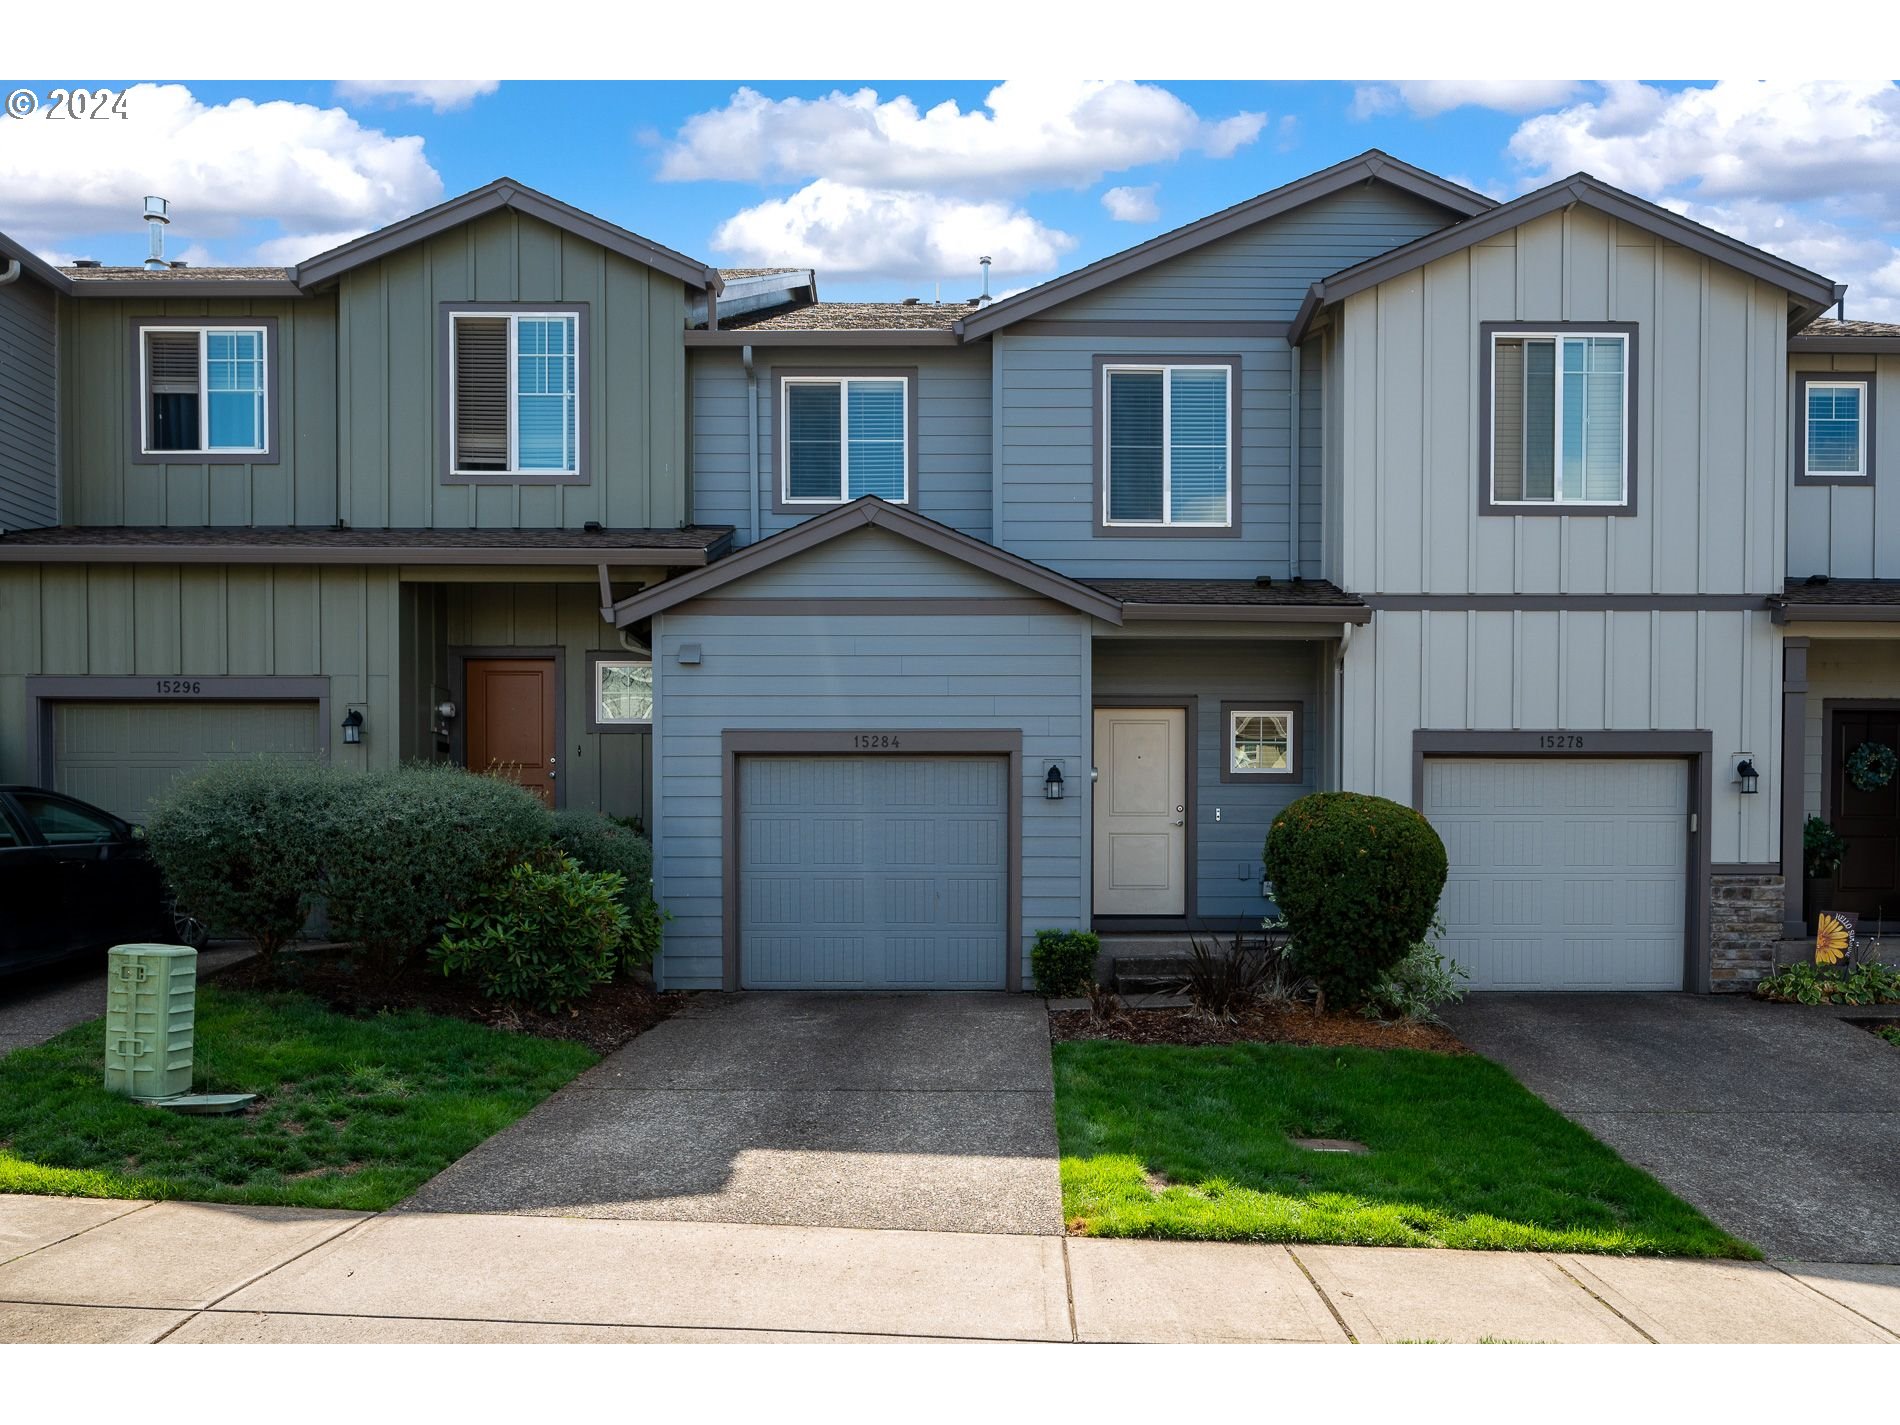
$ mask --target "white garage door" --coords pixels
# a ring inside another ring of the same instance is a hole
[[[131,820],[143,820],[151,798],[182,774],[219,760],[259,754],[312,758],[320,756],[316,702],[101,702],[58,703],[53,710],[53,788]]]
[[[1445,842],[1451,867],[1442,907],[1447,926],[1445,952],[1472,973],[1471,988],[1510,990],[1678,990],[1683,988],[1687,868],[1688,762],[1680,760],[1510,760],[1442,758],[1425,762],[1425,813]]]

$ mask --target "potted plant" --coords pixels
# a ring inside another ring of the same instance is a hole
[[[1848,844],[1828,823],[1818,816],[1809,816],[1804,827],[1804,903],[1809,930],[1814,928],[1816,913],[1823,908],[1823,901],[1831,892],[1833,880],[1843,859]]]

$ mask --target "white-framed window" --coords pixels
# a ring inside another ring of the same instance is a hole
[[[220,324],[185,326],[166,324],[139,328],[141,447],[142,454],[266,454],[269,437],[267,332],[264,327]]]
[[[594,665],[594,723],[600,727],[649,726],[653,719],[653,666],[650,658],[600,658]]]
[[[1572,329],[1544,332],[1516,330],[1490,333],[1491,431],[1484,433],[1489,443],[1490,503],[1495,506],[1623,506],[1629,503],[1630,336],[1627,332]]]
[[[1229,772],[1236,776],[1269,775],[1290,775],[1294,770],[1293,761],[1295,712],[1291,709],[1229,709],[1227,716],[1227,751]]]
[[[571,312],[453,312],[450,317],[450,420],[451,473],[460,476],[520,475],[545,477],[580,474],[579,396],[582,381],[578,316]]]
[[[1825,380],[1810,378],[1805,383],[1804,436],[1804,474],[1809,478],[1852,479],[1869,475],[1868,447],[1869,382],[1864,379]]]
[[[1232,444],[1231,367],[1226,364],[1105,364],[1102,368],[1103,517],[1105,525],[1166,528],[1172,526],[1224,527],[1232,524],[1231,452]]]
[[[780,419],[782,434],[781,502],[792,506],[837,504],[872,494],[897,504],[909,502],[909,381],[902,377],[861,377],[789,376],[780,379]]]

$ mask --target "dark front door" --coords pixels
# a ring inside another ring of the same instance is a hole
[[[1857,912],[1864,922],[1900,920],[1900,776],[1873,791],[1859,788],[1847,771],[1847,762],[1856,747],[1870,740],[1900,751],[1900,708],[1836,708],[1828,732],[1832,824],[1848,844],[1830,898],[1814,909]]]
[[[472,771],[491,772],[514,780],[550,806],[555,805],[557,736],[556,723],[556,669],[553,659],[470,659],[467,664],[467,765]]]

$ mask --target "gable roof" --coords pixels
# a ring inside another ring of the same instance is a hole
[[[5,234],[0,232],[0,268],[17,261],[26,276],[30,276],[57,292],[70,292],[72,283],[68,277]]]
[[[1114,624],[1121,623],[1120,602],[1111,596],[873,495],[867,495],[754,543],[738,553],[683,576],[660,583],[601,609],[603,619],[623,628],[857,530],[873,525],[1036,594]]]
[[[1462,218],[1496,207],[1491,199],[1374,149],[1230,207],[993,304],[968,317],[959,328],[965,340],[981,336],[1255,224],[1373,178],[1431,202]]]
[[[1543,216],[1579,204],[1652,233],[1787,291],[1798,303],[1790,323],[1799,328],[1837,300],[1835,286],[1829,279],[1580,172],[1329,276],[1311,287],[1287,336],[1289,344],[1298,345],[1323,307]]]
[[[304,261],[295,270],[296,284],[306,289],[476,218],[505,208],[523,213],[695,286],[718,292],[722,285],[717,269],[658,244],[504,176],[474,190]]]

